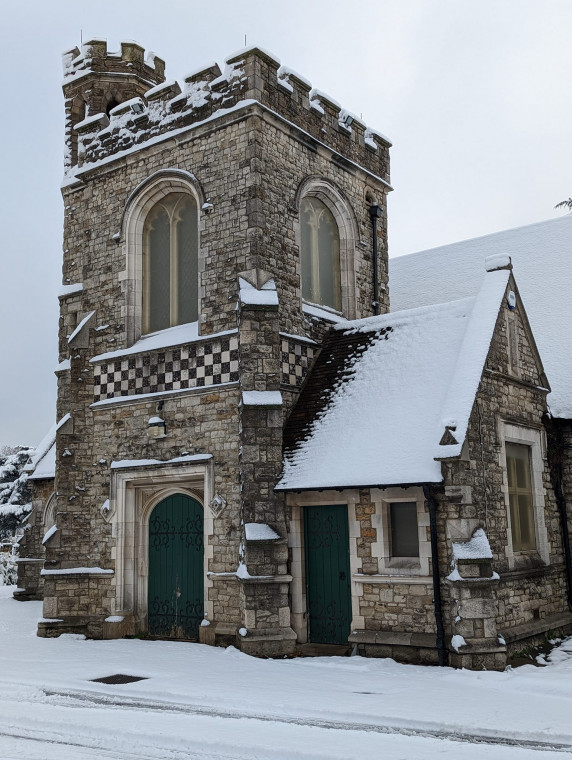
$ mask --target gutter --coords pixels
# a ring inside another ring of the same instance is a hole
[[[372,204],[369,208],[369,213],[372,224],[373,241],[372,245],[373,267],[373,300],[372,304],[373,308],[373,315],[379,315],[379,302],[378,298],[379,294],[378,273],[377,220],[382,216],[382,210],[380,206],[376,204]]]
[[[436,645],[438,653],[439,666],[447,666],[448,654],[445,644],[445,636],[443,622],[443,618],[440,577],[438,556],[437,513],[437,503],[430,485],[423,485],[423,492],[428,505],[430,518],[430,534],[434,605],[434,610],[436,625]]]
[[[301,487],[298,486],[294,487],[282,486],[278,485],[273,488],[274,492],[294,493],[299,494],[306,492],[313,492],[334,491],[341,492],[347,490],[376,489],[384,490],[390,488],[401,488],[406,489],[416,487],[426,487],[428,480],[422,482],[400,483],[394,483],[372,484],[372,483],[329,486]],[[441,485],[443,481],[435,481],[433,485]]]

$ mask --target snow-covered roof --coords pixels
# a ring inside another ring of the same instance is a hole
[[[35,480],[55,478],[56,456],[56,445],[55,440],[46,453],[38,463],[29,478],[29,480]]]
[[[482,279],[483,258],[498,254],[507,254],[511,257],[519,289],[552,392],[548,396],[548,403],[553,416],[572,419],[572,214],[563,217],[505,231],[395,258],[389,260],[389,275],[391,307],[398,310],[428,305],[440,300],[461,298],[474,295]]]
[[[38,479],[55,477],[55,449],[57,425],[54,423],[35,449],[31,457],[29,462],[23,470],[31,475],[29,479]]]
[[[504,269],[488,272],[477,295],[453,302],[383,315],[337,325],[329,335],[287,424],[284,441],[285,452],[284,471],[277,490],[292,490],[442,482],[440,459],[460,455],[473,404],[489,349],[500,306],[507,287],[510,271]]]

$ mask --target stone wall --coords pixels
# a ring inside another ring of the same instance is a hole
[[[54,492],[54,479],[32,479],[28,481],[32,491],[32,510],[27,520],[23,537],[19,540],[18,583],[14,598],[21,601],[34,600],[41,600],[43,596],[43,589],[44,581],[41,571],[44,567],[45,549],[42,541],[47,530],[52,525],[46,525],[45,514],[47,505]]]
[[[564,567],[561,525],[547,461],[546,440],[542,422],[546,407],[546,382],[519,300],[513,312],[503,303],[469,425],[466,450],[459,460],[442,463],[446,486],[439,500],[441,574],[448,575],[451,565],[451,540],[467,540],[475,527],[483,527],[489,540],[493,556],[491,567],[500,576],[500,580],[480,581],[473,587],[469,581],[453,581],[444,590],[448,630],[473,641],[450,660],[459,667],[474,662],[474,666],[499,667],[498,636],[514,650],[534,636],[570,625]],[[538,459],[532,454],[531,463],[535,485],[537,551],[513,553],[511,545],[504,442],[516,434],[519,440],[530,442],[531,449],[538,450]],[[484,629],[478,621],[482,616],[463,615],[463,606],[484,608],[487,598],[495,611],[484,616],[495,620]],[[512,280],[508,288],[516,289]]]
[[[571,630],[572,618],[568,608],[561,524],[548,464],[545,428],[547,382],[518,297],[516,309],[510,310],[503,299],[491,345],[470,418],[466,442],[460,457],[442,461],[443,484],[430,487],[437,504],[438,555],[445,639],[450,664],[459,667],[503,669],[511,653],[541,642],[544,637]],[[352,573],[353,620],[350,641],[368,656],[390,656],[408,662],[437,663],[435,613],[428,506],[420,488],[361,489],[357,495],[350,491],[335,492],[335,503],[348,503]],[[516,552],[512,548],[504,440],[522,441],[530,447],[535,507],[536,551]],[[395,562],[390,559],[388,503],[401,500],[416,501],[420,562]],[[469,541],[476,528],[484,528],[493,558],[455,560],[452,543]],[[334,494],[328,491],[318,495],[313,492],[289,495],[292,514],[297,514],[305,504],[330,504]],[[302,525],[291,525],[291,533],[299,535]],[[302,587],[294,581],[294,594]],[[513,279],[508,288],[517,291]],[[298,608],[300,603],[294,599],[291,606]],[[570,463],[564,454],[564,469]],[[304,573],[302,559],[299,572]]]
[[[187,77],[183,87],[164,81],[163,61],[144,59],[142,48],[124,43],[120,57],[109,54],[103,42],[93,41],[65,57],[67,168],[63,191],[65,212],[59,344],[57,464],[56,479],[58,534],[47,546],[44,617],[38,633],[47,637],[71,630],[105,637],[145,631],[145,565],[141,536],[150,507],[167,486],[185,489],[203,503],[205,514],[206,625],[200,629],[201,640],[210,643],[235,643],[251,653],[275,654],[292,650],[284,498],[272,491],[280,472],[282,425],[326,331],[339,315],[324,319],[303,311],[300,280],[298,202],[305,192],[327,198],[336,214],[342,240],[342,275],[346,316],[366,316],[372,312],[372,229],[367,207],[374,201],[382,205],[389,189],[388,142],[356,120],[349,129],[338,106],[301,80],[258,49],[228,61],[224,73],[211,66]],[[164,192],[191,192],[199,207],[199,335],[149,349],[141,338],[141,225],[148,206]],[[264,311],[237,306],[240,277],[253,277],[257,288],[263,272],[275,279],[278,308]],[[243,391],[267,392],[282,389],[283,405],[244,405]],[[386,216],[378,224],[380,283],[387,285]],[[277,533],[272,541],[248,541],[244,528],[248,523],[263,523]],[[149,437],[149,419],[159,416],[165,423],[165,435]],[[193,462],[209,457],[199,476]],[[82,103],[87,104],[90,116],[80,120]],[[105,620],[108,616],[123,617],[121,625]],[[381,309],[388,309],[385,289]]]

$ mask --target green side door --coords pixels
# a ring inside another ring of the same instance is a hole
[[[149,523],[148,627],[149,634],[166,638],[197,640],[200,624],[204,616],[204,591],[203,508],[195,499],[183,494],[177,494],[160,501],[152,511]]]
[[[347,505],[304,507],[306,584],[309,636],[309,641],[316,643],[346,644],[350,633],[351,619],[351,589]]]

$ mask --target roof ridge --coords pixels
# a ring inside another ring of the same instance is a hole
[[[572,225],[572,213],[563,216],[508,228],[485,234],[467,238],[448,243],[414,251],[404,254],[389,257],[389,260],[403,259],[405,258],[461,245],[475,241],[492,238],[519,230],[523,230],[566,221],[567,219]]]

